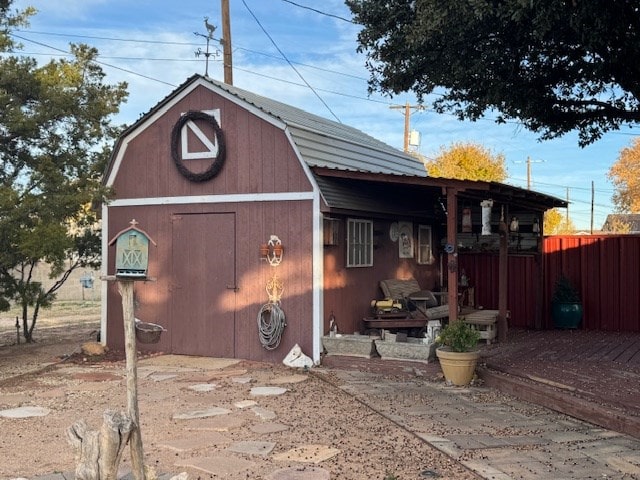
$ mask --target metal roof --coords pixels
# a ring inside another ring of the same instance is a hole
[[[311,167],[324,167],[342,170],[417,176],[426,177],[426,169],[421,161],[355,128],[305,111],[300,109],[209,78],[200,77],[213,85],[250,104],[267,114],[281,121],[287,126],[304,162]]]

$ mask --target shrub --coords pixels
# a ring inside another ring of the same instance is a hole
[[[473,328],[468,324],[464,322],[464,317],[451,322],[443,328],[439,336],[436,340],[438,344],[450,347],[453,352],[467,352],[475,349],[480,338],[480,332]]]

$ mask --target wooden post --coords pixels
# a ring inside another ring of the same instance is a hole
[[[507,320],[507,307],[508,285],[508,236],[509,234],[507,226],[503,219],[501,220],[499,226],[500,245],[499,250],[499,272],[498,303],[499,311],[497,320],[498,334],[498,342],[505,342],[507,338],[508,323]]]
[[[122,297],[122,301],[125,341],[126,370],[127,378],[127,413],[133,424],[131,431],[130,442],[130,449],[132,465],[132,472],[135,480],[145,480],[144,470],[143,447],[140,427],[137,388],[137,355],[135,331],[134,302],[133,289],[134,281],[130,280],[118,279],[118,290]]]
[[[454,252],[447,255],[447,282],[448,294],[449,316],[449,323],[458,319],[458,264],[457,241],[457,190],[453,188],[446,188],[447,208],[447,243],[454,246]]]

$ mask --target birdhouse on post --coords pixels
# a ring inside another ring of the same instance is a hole
[[[137,227],[138,222],[133,219],[130,223],[130,227],[119,232],[108,244],[111,245],[116,244],[115,265],[115,273],[117,278],[144,279],[147,277],[147,273],[149,260],[149,243],[156,244],[147,233]]]

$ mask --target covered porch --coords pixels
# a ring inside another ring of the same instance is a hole
[[[369,268],[344,268],[345,234],[324,231],[331,243],[324,245],[324,333],[328,333],[330,312],[342,332],[364,332],[367,326],[362,323],[370,315],[369,302],[373,299],[382,299],[379,283],[387,278],[416,279],[421,289],[438,293],[441,305],[449,305],[448,318],[457,318],[460,305],[473,312],[479,308],[497,311],[498,336],[507,334],[507,317],[513,305],[523,303],[526,307],[520,314],[533,316],[526,321],[532,324],[543,315],[542,225],[544,212],[550,208],[567,206],[565,201],[546,195],[495,182],[468,181],[438,178],[346,171],[324,168],[313,168],[314,175],[322,194],[322,211],[326,219],[339,221],[352,217],[373,219],[375,263]],[[425,225],[430,229],[433,239],[430,249],[433,261],[426,262],[398,255],[398,246],[389,240],[394,223],[410,223],[418,229]],[[470,267],[482,269],[482,263],[490,262],[495,269],[495,275],[476,275]],[[469,268],[472,278],[465,275],[465,264]],[[523,288],[527,298],[522,297]]]

